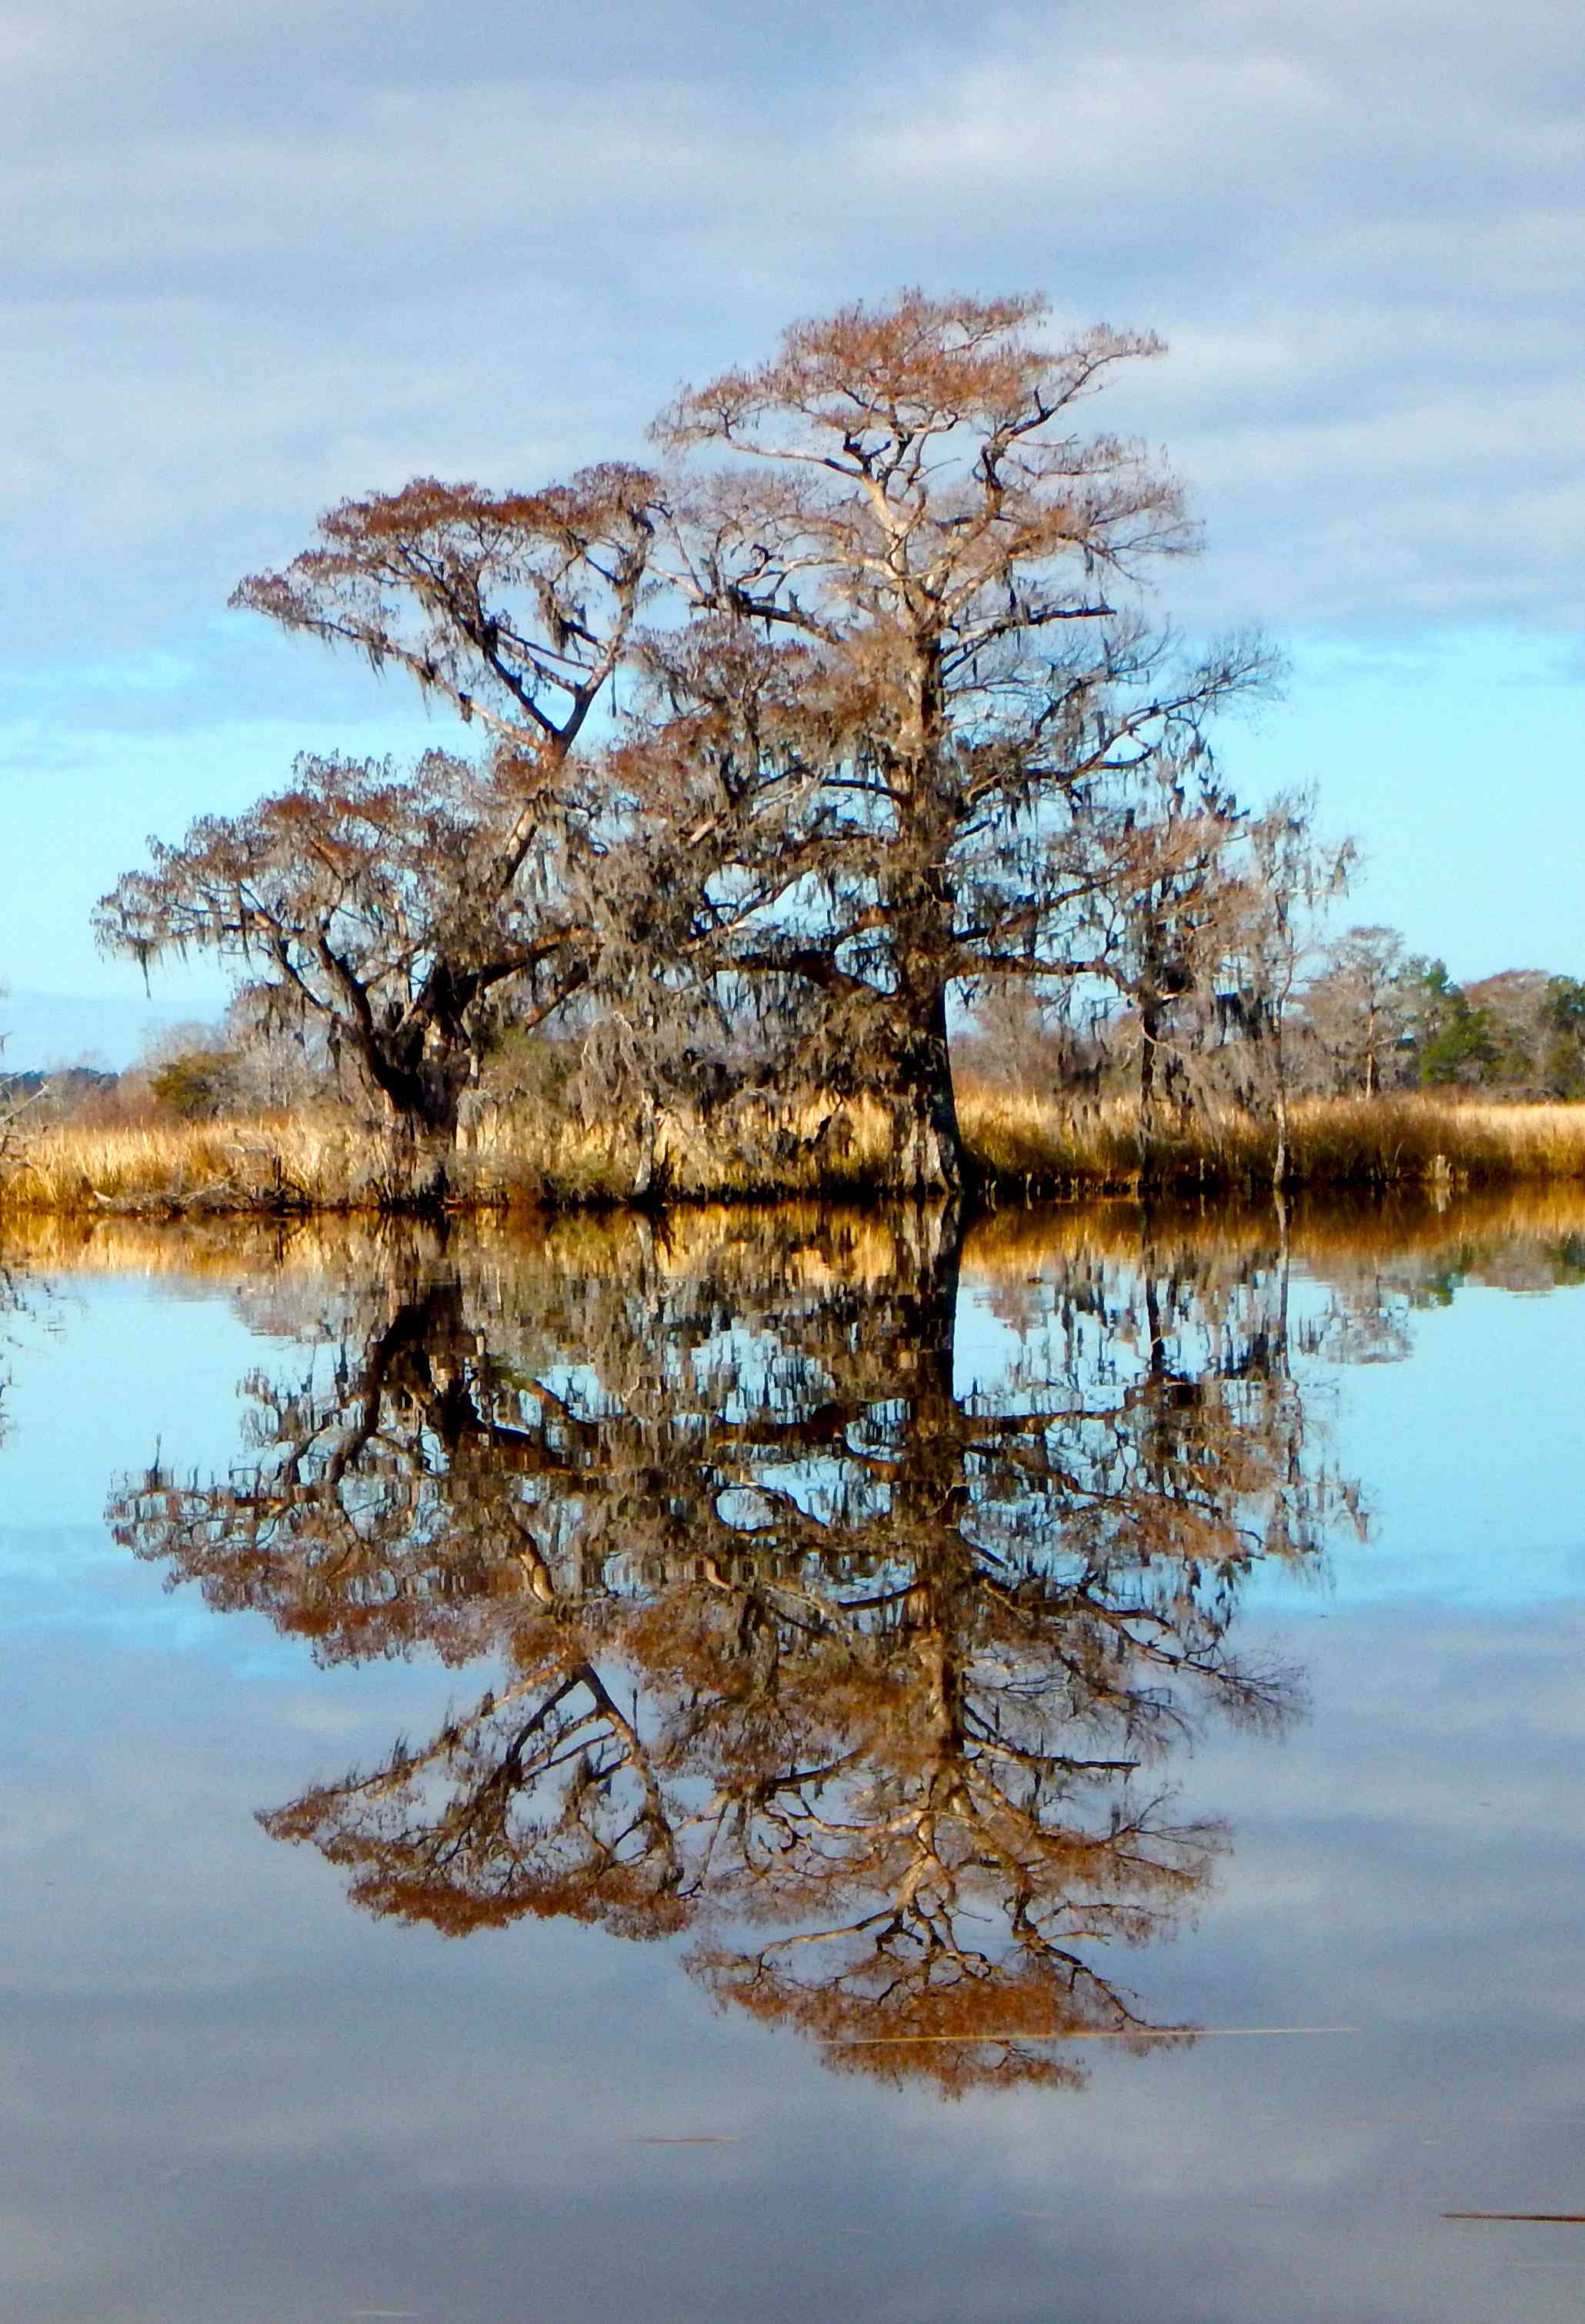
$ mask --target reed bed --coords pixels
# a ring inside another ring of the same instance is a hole
[[[349,1210],[369,1202],[373,1145],[350,1120],[280,1115],[244,1120],[95,1127],[68,1123],[47,1129],[27,1139],[0,1176],[0,1209],[9,1214],[70,1214],[108,1211],[167,1214]]]
[[[687,1116],[668,1117],[652,1144],[633,1122],[585,1122],[540,1111],[499,1112],[466,1129],[447,1167],[455,1201],[464,1208],[603,1206],[630,1202],[647,1166],[658,1192],[685,1202],[797,1197],[871,1198],[884,1186],[889,1124],[882,1108],[861,1103],[844,1108],[823,1139],[824,1114],[760,1111],[738,1120],[730,1135]],[[86,1127],[67,1123],[37,1133],[0,1175],[0,1210],[14,1215],[106,1212],[170,1215],[362,1212],[380,1209],[389,1159],[381,1139],[349,1116],[325,1114],[164,1125]]]
[[[1585,1105],[1484,1103],[1416,1093],[1373,1099],[1311,1099],[1295,1104],[1290,1123],[1290,1180],[1295,1186],[1380,1191],[1390,1187],[1496,1185],[1517,1181],[1585,1180]],[[1146,1186],[1190,1193],[1201,1188],[1256,1192],[1270,1185],[1276,1152],[1271,1127],[1234,1108],[1211,1109],[1142,1148],[1137,1108],[1123,1100],[1074,1106],[1049,1096],[971,1085],[960,1094],[960,1114],[971,1149],[992,1183],[1066,1192],[1136,1194]]]
[[[650,1162],[654,1193],[682,1204],[799,1198],[871,1202],[886,1193],[889,1129],[883,1109],[860,1102],[830,1113],[762,1111],[727,1125],[668,1118],[651,1153],[634,1125],[503,1111],[465,1131],[451,1176],[459,1208],[594,1207],[630,1202]],[[385,1182],[381,1141],[349,1115],[327,1113],[193,1124],[50,1128],[36,1134],[0,1171],[0,1209],[9,1217],[123,1214],[155,1216],[296,1215],[377,1211]],[[1121,1101],[1083,1104],[971,1083],[960,1092],[960,1113],[969,1150],[991,1197],[1261,1194],[1269,1187],[1274,1144],[1269,1128],[1235,1111],[1204,1115],[1142,1149],[1137,1111]],[[1291,1178],[1299,1189],[1354,1193],[1585,1181],[1585,1105],[1487,1104],[1415,1094],[1372,1101],[1305,1101],[1293,1109]]]

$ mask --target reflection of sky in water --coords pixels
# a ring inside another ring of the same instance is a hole
[[[1371,1538],[1361,1546],[1343,1529],[1332,1550],[1325,1588],[1338,1601],[1432,1594],[1442,1601],[1514,1603],[1585,1590],[1585,1497],[1579,1489],[1580,1450],[1585,1440],[1585,1287],[1519,1296],[1473,1283],[1461,1287],[1451,1304],[1421,1309],[1408,1318],[1412,1361],[1349,1366],[1296,1354],[1294,1368],[1319,1415],[1335,1429],[1340,1469],[1364,1480]],[[993,1387],[1040,1342],[1038,1330],[1024,1340],[993,1312],[993,1294],[970,1281],[960,1302],[954,1364],[959,1394]],[[1271,1568],[1256,1573],[1245,1606],[1314,1594],[1316,1580]],[[1326,1286],[1296,1276],[1290,1305],[1295,1335],[1323,1319],[1331,1302]],[[1121,1379],[1143,1371],[1147,1350],[1111,1348]],[[1099,1335],[1092,1322],[1080,1331],[1092,1346]]]
[[[1578,1480],[1585,1294],[1521,1297],[1473,1286],[1411,1320],[1412,1360],[1326,1373],[1340,1466],[1364,1480],[1375,1538],[1334,1551],[1331,1588],[1258,1584],[1245,1629],[1295,1652],[1308,1671],[1313,1715],[1279,1745],[1212,1731],[1175,1770],[1189,1811],[1226,1818],[1234,1841],[1198,1928],[1122,1966],[1158,2015],[1220,2024],[1359,2026],[1359,2034],[1218,2041],[1134,2061],[1095,2043],[1090,2092],[935,2098],[826,2073],[806,2044],[714,2011],[659,1947],[536,1923],[452,1942],[353,1914],[318,1857],[268,1841],[253,1812],[431,1724],[470,1682],[419,1661],[313,1672],[305,1649],[251,1615],[216,1618],[108,1543],[100,1518],[111,1477],[162,1455],[178,1471],[226,1466],[238,1443],[237,1379],[284,1351],[248,1334],[224,1298],[104,1277],[78,1284],[51,1335],[26,1324],[0,1466],[5,1779],[0,1807],[0,2314],[21,2324],[260,2324],[392,2310],[467,2324],[539,2318],[618,2324],[774,2324],[849,2314],[907,2324],[1249,2324],[1575,2316],[1585,2281],[1585,2229],[1453,2225],[1447,2209],[1585,2210],[1585,1978],[1580,1976],[1585,1531]],[[971,1283],[959,1317],[957,1375],[983,1381],[1007,1342],[984,1291]]]
[[[1339,1601],[1425,1596],[1442,1605],[1488,1606],[1506,1611],[1585,1591],[1585,1499],[1580,1490],[1580,1451],[1585,1441],[1585,1291],[1576,1286],[1537,1297],[1468,1284],[1450,1305],[1420,1311],[1410,1321],[1414,1354],[1408,1362],[1319,1369],[1330,1378],[1341,1464],[1364,1480],[1373,1537],[1362,1546],[1342,1536],[1331,1561]],[[1275,1573],[1256,1585],[1290,1593],[1294,1585]]]

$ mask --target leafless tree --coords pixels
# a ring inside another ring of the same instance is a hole
[[[297,630],[400,667],[485,733],[490,746],[482,766],[435,751],[406,775],[383,765],[303,758],[290,787],[242,816],[200,820],[180,845],[152,844],[151,869],[127,874],[98,908],[100,941],[148,964],[166,952],[209,948],[272,988],[275,1004],[317,1019],[361,1069],[401,1143],[428,1150],[419,1191],[440,1185],[463,1089],[476,1070],[494,996],[506,982],[538,978],[548,1007],[585,977],[587,949],[568,917],[560,864],[591,808],[578,788],[574,752],[623,653],[640,604],[653,529],[653,483],[642,471],[608,466],[536,493],[498,495],[422,479],[398,493],[345,503],[321,521],[318,543],[285,569],[244,581],[234,600]],[[398,1176],[414,1181],[411,1154]]]
[[[1105,1052],[1101,1036],[1108,1013],[1106,995],[1098,990],[1083,994],[1069,981],[1046,990],[1033,980],[1000,980],[976,1001],[967,1030],[954,1040],[954,1067],[1010,1089],[1059,1093],[1074,1101],[1099,1093]]]
[[[1184,1116],[1207,1092],[1206,1059],[1215,1024],[1215,996],[1250,913],[1248,818],[1206,762],[1186,763],[1163,754],[1140,771],[1127,797],[1099,810],[1092,806],[1077,819],[1075,837],[1083,849],[1088,876],[1076,916],[1090,973],[1123,1005],[1127,1015],[1112,1033],[1113,1052],[1132,1053],[1142,1170],[1148,1178],[1157,1127],[1157,1100],[1164,1095]]]
[[[165,952],[212,948],[248,976],[255,999],[305,1028],[319,1024],[332,1053],[344,1053],[361,1069],[392,1130],[392,1197],[441,1193],[460,1102],[490,1033],[492,995],[505,980],[554,974],[566,952],[567,924],[544,904],[528,865],[533,834],[513,846],[511,875],[479,870],[494,848],[500,827],[498,787],[468,762],[431,752],[407,775],[382,763],[299,759],[292,785],[239,816],[200,820],[175,847],[152,842],[150,869],[126,874],[98,908],[101,941],[148,961]]]
[[[1336,1087],[1373,1098],[1392,1080],[1393,1060],[1410,1028],[1412,1002],[1405,978],[1407,964],[1400,935],[1389,927],[1375,925],[1352,927],[1327,950],[1304,993],[1304,1016],[1331,1065]]]
[[[1155,339],[1101,327],[1048,346],[1038,300],[940,299],[908,291],[882,308],[855,308],[788,330],[770,361],[680,394],[657,431],[672,452],[708,454],[709,466],[679,490],[667,543],[672,579],[740,663],[753,638],[762,670],[753,703],[777,702],[770,729],[745,713],[696,637],[653,646],[658,678],[683,720],[712,715],[752,814],[720,957],[736,972],[802,991],[805,1047],[817,1081],[833,1059],[889,1096],[898,1111],[897,1178],[906,1185],[954,1188],[964,1173],[949,1065],[948,995],[1002,978],[1066,979],[1075,974],[1074,906],[1092,871],[1072,849],[1074,821],[1103,800],[1123,802],[1160,757],[1199,764],[1211,715],[1267,684],[1273,665],[1258,642],[1236,639],[1192,661],[1142,618],[1135,586],[1145,570],[1194,546],[1177,484],[1134,444],[1078,429],[1079,408],[1118,365],[1160,352]]]
[[[6,1080],[3,1066],[4,1053],[8,1037],[0,1031],[0,1173],[15,1165],[21,1154],[27,1117],[37,1102],[34,1096],[19,1091],[14,1082]],[[0,986],[0,1002],[6,999],[5,989]],[[0,1202],[5,1198],[0,1187]]]
[[[1248,829],[1247,910],[1234,952],[1237,982],[1230,996],[1249,1035],[1256,1082],[1275,1129],[1273,1185],[1280,1201],[1291,1170],[1290,1107],[1294,1090],[1295,1001],[1318,951],[1324,914],[1333,899],[1345,893],[1356,857],[1352,841],[1332,845],[1320,840],[1314,829],[1314,801],[1308,793],[1282,794]]]

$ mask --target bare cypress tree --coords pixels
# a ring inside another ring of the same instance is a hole
[[[100,941],[148,964],[170,950],[211,949],[242,968],[276,1009],[314,1017],[360,1067],[392,1131],[392,1185],[399,1197],[442,1193],[462,1095],[487,1037],[493,995],[510,980],[540,979],[548,1009],[588,975],[587,931],[574,920],[560,863],[592,811],[573,754],[624,651],[640,607],[653,530],[654,482],[641,470],[605,466],[536,493],[499,494],[420,479],[400,493],[344,503],[321,521],[318,542],[283,570],[244,580],[232,601],[330,643],[354,646],[378,669],[393,662],[486,732],[491,746],[483,768],[432,752],[406,777],[385,766],[305,758],[288,788],[237,818],[202,818],[178,846],[153,843],[152,867],[127,874],[98,907]]]
[[[520,814],[516,770],[491,770],[433,752],[405,775],[382,763],[299,759],[290,785],[238,816],[200,818],[177,845],[151,842],[150,867],[125,874],[97,909],[101,942],[144,961],[196,948],[217,952],[247,976],[253,1013],[319,1029],[330,1050],[356,1064],[392,1130],[388,1187],[395,1202],[442,1194],[462,1097],[489,1037],[494,997],[502,983],[542,978],[555,998],[576,969],[569,922],[549,896],[556,851],[531,825],[525,844],[512,843],[510,876],[499,865],[502,830]]]
[[[1144,570],[1195,545],[1177,484],[1132,442],[1077,430],[1077,408],[1119,364],[1159,353],[1156,339],[1099,327],[1052,346],[1039,339],[1042,305],[1033,298],[932,300],[910,290],[883,308],[854,307],[788,330],[770,361],[683,392],[657,430],[668,449],[709,453],[712,466],[679,493],[670,536],[676,585],[740,653],[751,634],[797,668],[772,744],[741,719],[731,734],[739,773],[775,834],[773,856],[747,867],[719,958],[734,971],[803,986],[818,1069],[839,1056],[851,1076],[886,1093],[898,1118],[895,1176],[903,1185],[954,1188],[965,1172],[949,1066],[949,996],[1001,976],[1058,978],[1074,973],[1074,902],[1090,873],[1072,845],[1076,817],[1128,791],[1163,753],[1198,758],[1210,714],[1268,680],[1271,660],[1257,642],[1238,639],[1191,660],[1142,618],[1133,587]],[[725,696],[695,644],[666,664],[663,675],[680,715],[722,715]]]
[[[1319,974],[1310,982],[1304,999],[1306,1018],[1332,1066],[1339,1093],[1357,1093],[1369,1099],[1378,1095],[1409,1028],[1410,1001],[1404,943],[1396,930],[1378,926],[1354,926],[1327,949]]]
[[[1331,901],[1346,892],[1357,853],[1351,840],[1331,845],[1319,840],[1313,827],[1314,800],[1306,791],[1281,795],[1249,827],[1249,910],[1237,952],[1247,1009],[1274,1133],[1273,1185],[1280,1212],[1291,1169],[1290,1104],[1294,1082],[1292,1041],[1294,1002],[1316,949],[1321,918]]]
[[[1203,1094],[1203,1050],[1216,989],[1230,951],[1249,918],[1248,819],[1201,752],[1184,761],[1161,753],[1136,778],[1124,797],[1078,816],[1075,835],[1083,846],[1087,891],[1075,911],[1084,941],[1075,946],[1075,964],[1111,991],[1128,1011],[1122,1032],[1132,1043],[1141,1167],[1148,1176],[1156,1134],[1158,1099],[1175,1102],[1182,1120]]]
[[[783,1083],[880,1093],[894,1112],[897,1185],[953,1191],[965,1177],[949,1056],[949,1006],[1013,978],[1048,992],[1095,969],[1084,909],[1101,884],[1160,889],[1160,849],[1117,842],[1165,766],[1210,784],[1205,726],[1215,710],[1267,685],[1271,657],[1247,638],[1189,657],[1140,611],[1141,578],[1195,546],[1176,483],[1132,442],[1080,429],[1078,408],[1120,364],[1158,353],[1155,338],[1101,327],[1047,346],[1037,300],[928,299],[917,292],[789,329],[770,362],[681,394],[657,430],[671,451],[705,456],[663,487],[645,471],[607,465],[533,494],[417,481],[399,493],[342,503],[292,565],[244,581],[233,602],[408,674],[490,738],[483,770],[436,754],[412,778],[317,761],[250,816],[203,823],[104,899],[103,940],[143,959],[197,944],[241,958],[274,1005],[317,1012],[380,1097],[398,1149],[434,1148],[419,1178],[436,1187],[498,993],[525,990],[530,1019],[581,998],[630,1086],[705,1088],[709,1049],[753,1017]],[[643,671],[648,692],[617,739],[588,751],[597,707],[624,661]]]

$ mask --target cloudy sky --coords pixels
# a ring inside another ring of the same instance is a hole
[[[899,286],[1046,290],[1059,319],[1157,328],[1172,354],[1115,391],[1107,417],[1165,447],[1193,488],[1209,547],[1173,577],[1167,608],[1189,628],[1258,619],[1291,658],[1287,699],[1225,742],[1228,769],[1249,793],[1313,779],[1332,827],[1358,833],[1369,860],[1350,913],[1391,921],[1466,976],[1526,964],[1585,971],[1578,925],[1585,415],[1578,390],[1585,44],[1565,0],[1115,0],[1110,7],[966,10],[927,0],[747,11],[716,0],[586,0],[578,7],[318,0],[40,0],[0,10],[6,124],[0,458],[11,553],[0,652],[0,780],[5,791],[0,981],[137,1013],[136,976],[93,955],[88,909],[144,844],[276,781],[298,748],[401,749],[433,733],[402,691],[224,610],[237,576],[296,551],[329,501],[423,471],[518,484],[641,443],[649,416],[679,380],[764,351],[788,319]],[[169,977],[154,998],[189,1014],[214,988]]]

